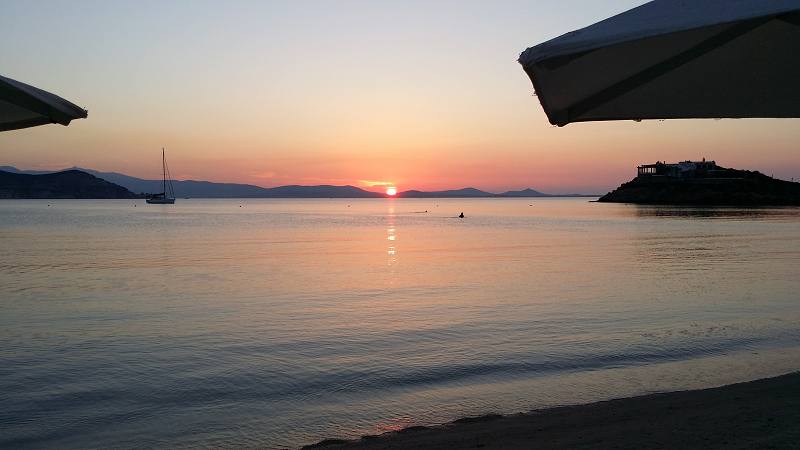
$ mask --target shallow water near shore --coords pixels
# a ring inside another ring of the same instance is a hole
[[[0,210],[0,447],[295,447],[329,437],[352,437],[487,413],[504,413],[662,391],[708,387],[786,373],[800,368],[800,208],[682,208],[590,203],[586,198],[553,199],[180,200],[174,205],[145,205],[143,201],[1,201]]]

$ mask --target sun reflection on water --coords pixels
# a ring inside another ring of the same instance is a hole
[[[396,228],[396,221],[395,208],[392,201],[388,208],[387,215],[387,239],[389,243],[387,250],[387,266],[394,266],[397,262],[397,248],[396,243],[397,239]]]

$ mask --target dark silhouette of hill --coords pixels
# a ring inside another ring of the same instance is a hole
[[[474,198],[497,197],[563,197],[588,196],[593,197],[596,195],[576,194],[549,194],[540,192],[530,188],[516,191],[509,191],[497,194],[479,190],[475,188],[468,187],[456,190],[435,191],[425,192],[427,191],[412,190],[404,191],[397,194],[398,197],[413,198]]]
[[[271,198],[377,198],[384,197],[384,194],[364,190],[353,186],[337,186],[325,185],[311,186],[289,185],[272,188],[261,188],[268,192],[262,197]]]
[[[548,197],[553,195],[547,194],[534,190],[528,187],[527,189],[515,191],[508,191],[499,195],[505,197]]]
[[[12,199],[121,199],[138,198],[135,194],[123,187],[78,170],[68,170],[60,172],[45,174],[28,174],[12,173],[5,171],[0,171],[0,198]]]
[[[695,205],[722,206],[765,206],[800,205],[800,183],[779,180],[765,175],[759,172],[726,168],[718,168],[713,175],[689,179],[644,177],[638,176],[615,190],[601,197],[598,201],[605,202],[648,204]]]
[[[416,190],[410,190],[399,192],[396,197],[411,198],[432,198],[436,197],[441,198],[465,198],[488,197],[494,197],[498,195],[473,188],[469,187],[456,190],[434,191],[427,192]]]
[[[12,173],[27,174],[35,175],[55,173],[60,171],[55,171],[49,170],[51,171],[28,170],[20,170],[15,167],[11,166],[0,166],[0,171]],[[64,170],[69,170],[68,168]]]

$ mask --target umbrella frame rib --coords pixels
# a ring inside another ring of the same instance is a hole
[[[0,124],[0,132],[9,131],[26,128],[53,123],[55,123],[45,117],[36,117],[28,119],[22,120],[5,124]]]

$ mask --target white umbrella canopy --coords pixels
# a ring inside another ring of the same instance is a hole
[[[574,122],[594,121],[693,118],[781,118],[800,117],[800,0],[655,0],[585,28],[571,32],[528,49],[520,55],[519,61],[532,81],[540,102],[552,124],[562,126]]]
[[[6,131],[53,123],[57,123],[67,126],[72,119],[86,118],[88,114],[86,110],[56,95],[43,90],[6,77],[0,76],[0,131]]]

